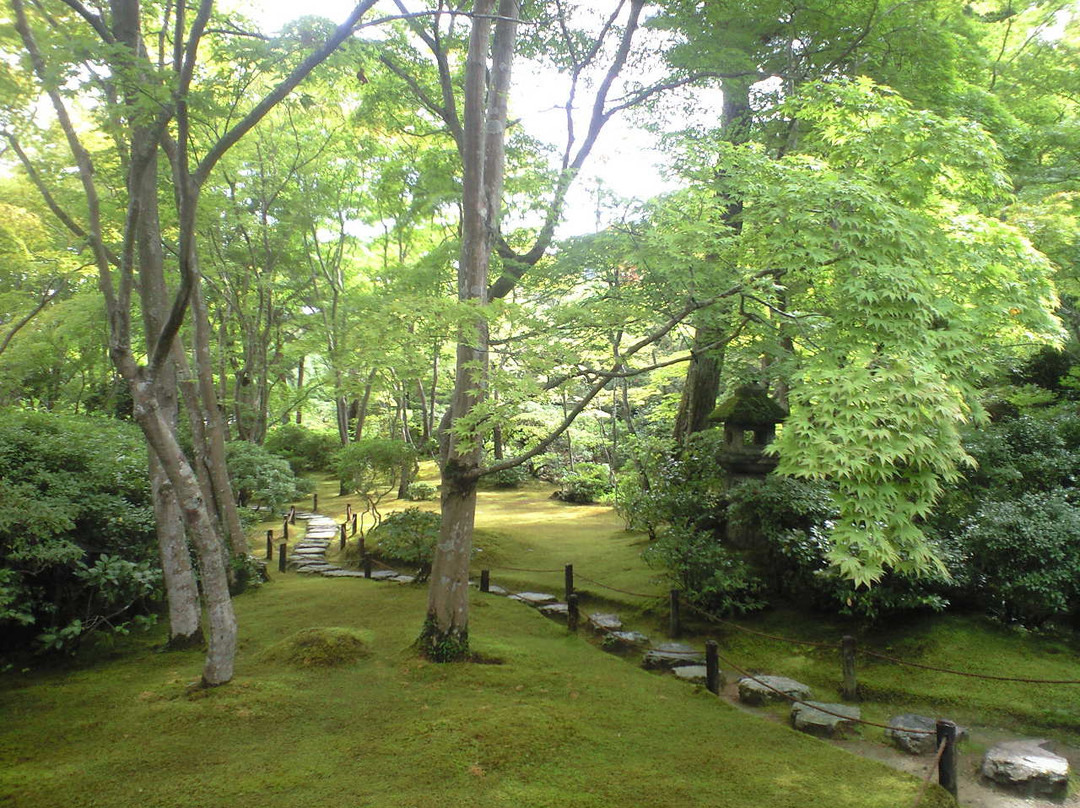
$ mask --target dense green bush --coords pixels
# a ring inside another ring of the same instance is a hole
[[[390,514],[370,532],[370,536],[374,542],[375,552],[383,559],[413,566],[417,569],[417,582],[426,580],[430,572],[441,524],[441,518],[438,514],[412,507]]]
[[[341,447],[337,435],[330,432],[313,430],[300,425],[287,423],[272,429],[267,436],[263,446],[268,451],[287,460],[294,473],[299,474],[306,472],[323,472],[332,470],[334,454]]]
[[[100,630],[122,630],[158,596],[157,551],[145,446],[141,433],[131,425],[113,420],[29,412],[8,411],[0,419],[0,653],[29,647],[35,638],[40,649],[74,648],[83,637]]]
[[[405,499],[412,501],[429,501],[435,498],[438,491],[437,486],[424,482],[413,482],[407,486]]]
[[[687,599],[703,610],[720,615],[743,614],[759,609],[766,605],[764,583],[743,559],[722,544],[713,533],[676,528],[667,531],[644,551],[643,556],[650,565],[664,568],[674,584]]]
[[[528,480],[528,473],[522,465],[509,468],[483,475],[480,479],[480,485],[485,488],[500,490],[508,490],[517,489]]]
[[[1047,492],[1027,492],[1015,500],[985,503],[966,524],[960,538],[972,572],[972,585],[988,611],[1005,619],[1035,626],[1076,613],[1080,602],[1080,508],[1068,500],[1065,490]]]
[[[226,444],[226,461],[231,484],[238,505],[242,507],[254,504],[275,509],[300,497],[304,492],[303,487],[286,460],[271,453],[261,446],[245,441],[234,441]]]
[[[561,480],[558,496],[563,501],[580,504],[584,504],[596,502],[611,493],[613,488],[610,469],[607,465],[595,463],[581,462],[575,464],[574,471],[565,474]]]

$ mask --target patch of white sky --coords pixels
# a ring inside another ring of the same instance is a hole
[[[624,204],[597,204],[600,199],[623,201],[644,200],[679,187],[679,182],[665,166],[657,135],[635,122],[630,114],[622,113],[613,117],[606,126],[568,197],[564,222],[557,233],[563,237],[593,232],[621,216]],[[518,59],[515,63],[510,115],[528,135],[553,147],[553,161],[560,156],[566,140],[566,100],[570,79],[536,63]],[[300,6],[288,0],[227,0],[221,5],[234,7],[257,22],[265,32],[275,32],[302,14],[324,17],[335,22],[344,21],[356,4],[350,0],[308,0]],[[718,117],[721,97],[718,90],[695,90],[699,121]],[[578,109],[574,116],[579,140],[586,125],[587,109]],[[399,13],[392,6],[381,10],[388,16]],[[376,29],[368,27],[363,34],[370,37]],[[682,118],[679,125],[690,123],[690,118]]]

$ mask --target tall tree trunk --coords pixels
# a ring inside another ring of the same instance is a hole
[[[483,309],[487,303],[490,259],[500,214],[504,160],[506,109],[516,37],[518,9],[516,0],[501,0],[493,45],[491,41],[491,18],[495,0],[476,0],[465,70],[465,107],[462,150],[463,174],[463,205],[461,257],[458,269],[458,297]],[[442,525],[432,570],[427,615],[420,639],[421,651],[437,662],[468,658],[468,568],[470,562],[481,454],[480,440],[463,440],[451,431],[442,477]],[[468,415],[485,399],[488,376],[488,325],[482,316],[473,325],[461,327],[456,355],[455,385],[451,408],[453,422]],[[491,49],[490,89],[487,82],[489,45]]]
[[[202,645],[203,639],[198,589],[192,567],[184,525],[174,490],[158,458],[150,451],[148,472],[150,478],[158,544],[169,616],[169,648],[183,648]],[[157,198],[157,157],[150,162],[140,182],[138,193],[143,202],[138,226],[139,284],[145,336],[148,345],[155,344],[168,312],[169,298],[164,275],[164,265]],[[176,429],[178,417],[177,375],[175,365],[169,361],[155,379],[154,394],[161,403],[163,415],[172,430]],[[137,129],[133,135],[133,149],[144,148],[148,132]]]
[[[303,403],[302,392],[304,384],[305,365],[306,357],[301,357],[298,362],[297,371],[297,397],[298,395],[295,417],[295,423],[301,426],[303,417]]]
[[[715,347],[723,336],[721,327],[715,323],[715,316],[702,311],[695,317],[695,332],[691,359],[687,371],[674,430],[674,439],[681,446],[691,434],[705,429],[707,417],[715,407],[719,391],[723,355]],[[745,79],[733,79],[724,81],[721,125],[724,139],[734,144],[741,144],[748,141],[753,120],[749,97],[750,83]],[[741,231],[741,203],[731,202],[725,212],[725,223],[737,233]]]

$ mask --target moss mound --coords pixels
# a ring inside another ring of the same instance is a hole
[[[289,636],[267,649],[263,655],[266,659],[283,662],[301,668],[318,668],[337,667],[350,664],[368,655],[368,644],[370,632],[363,632],[341,627],[306,628]]]

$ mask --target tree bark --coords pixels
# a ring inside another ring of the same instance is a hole
[[[515,49],[518,11],[516,0],[501,0],[493,44],[490,23],[495,0],[478,0],[475,6],[466,65],[463,146],[463,207],[461,256],[458,269],[458,298],[482,308],[487,304],[490,261],[500,214],[504,160],[504,139],[511,66]],[[427,616],[420,638],[421,651],[436,662],[468,659],[468,574],[475,517],[477,479],[480,473],[481,443],[478,435],[463,437],[451,431],[442,477],[442,525],[431,576]],[[451,419],[455,422],[470,415],[485,398],[488,379],[488,325],[482,317],[460,331],[456,355],[455,387],[451,403]],[[488,83],[488,49],[491,47],[490,89]]]

